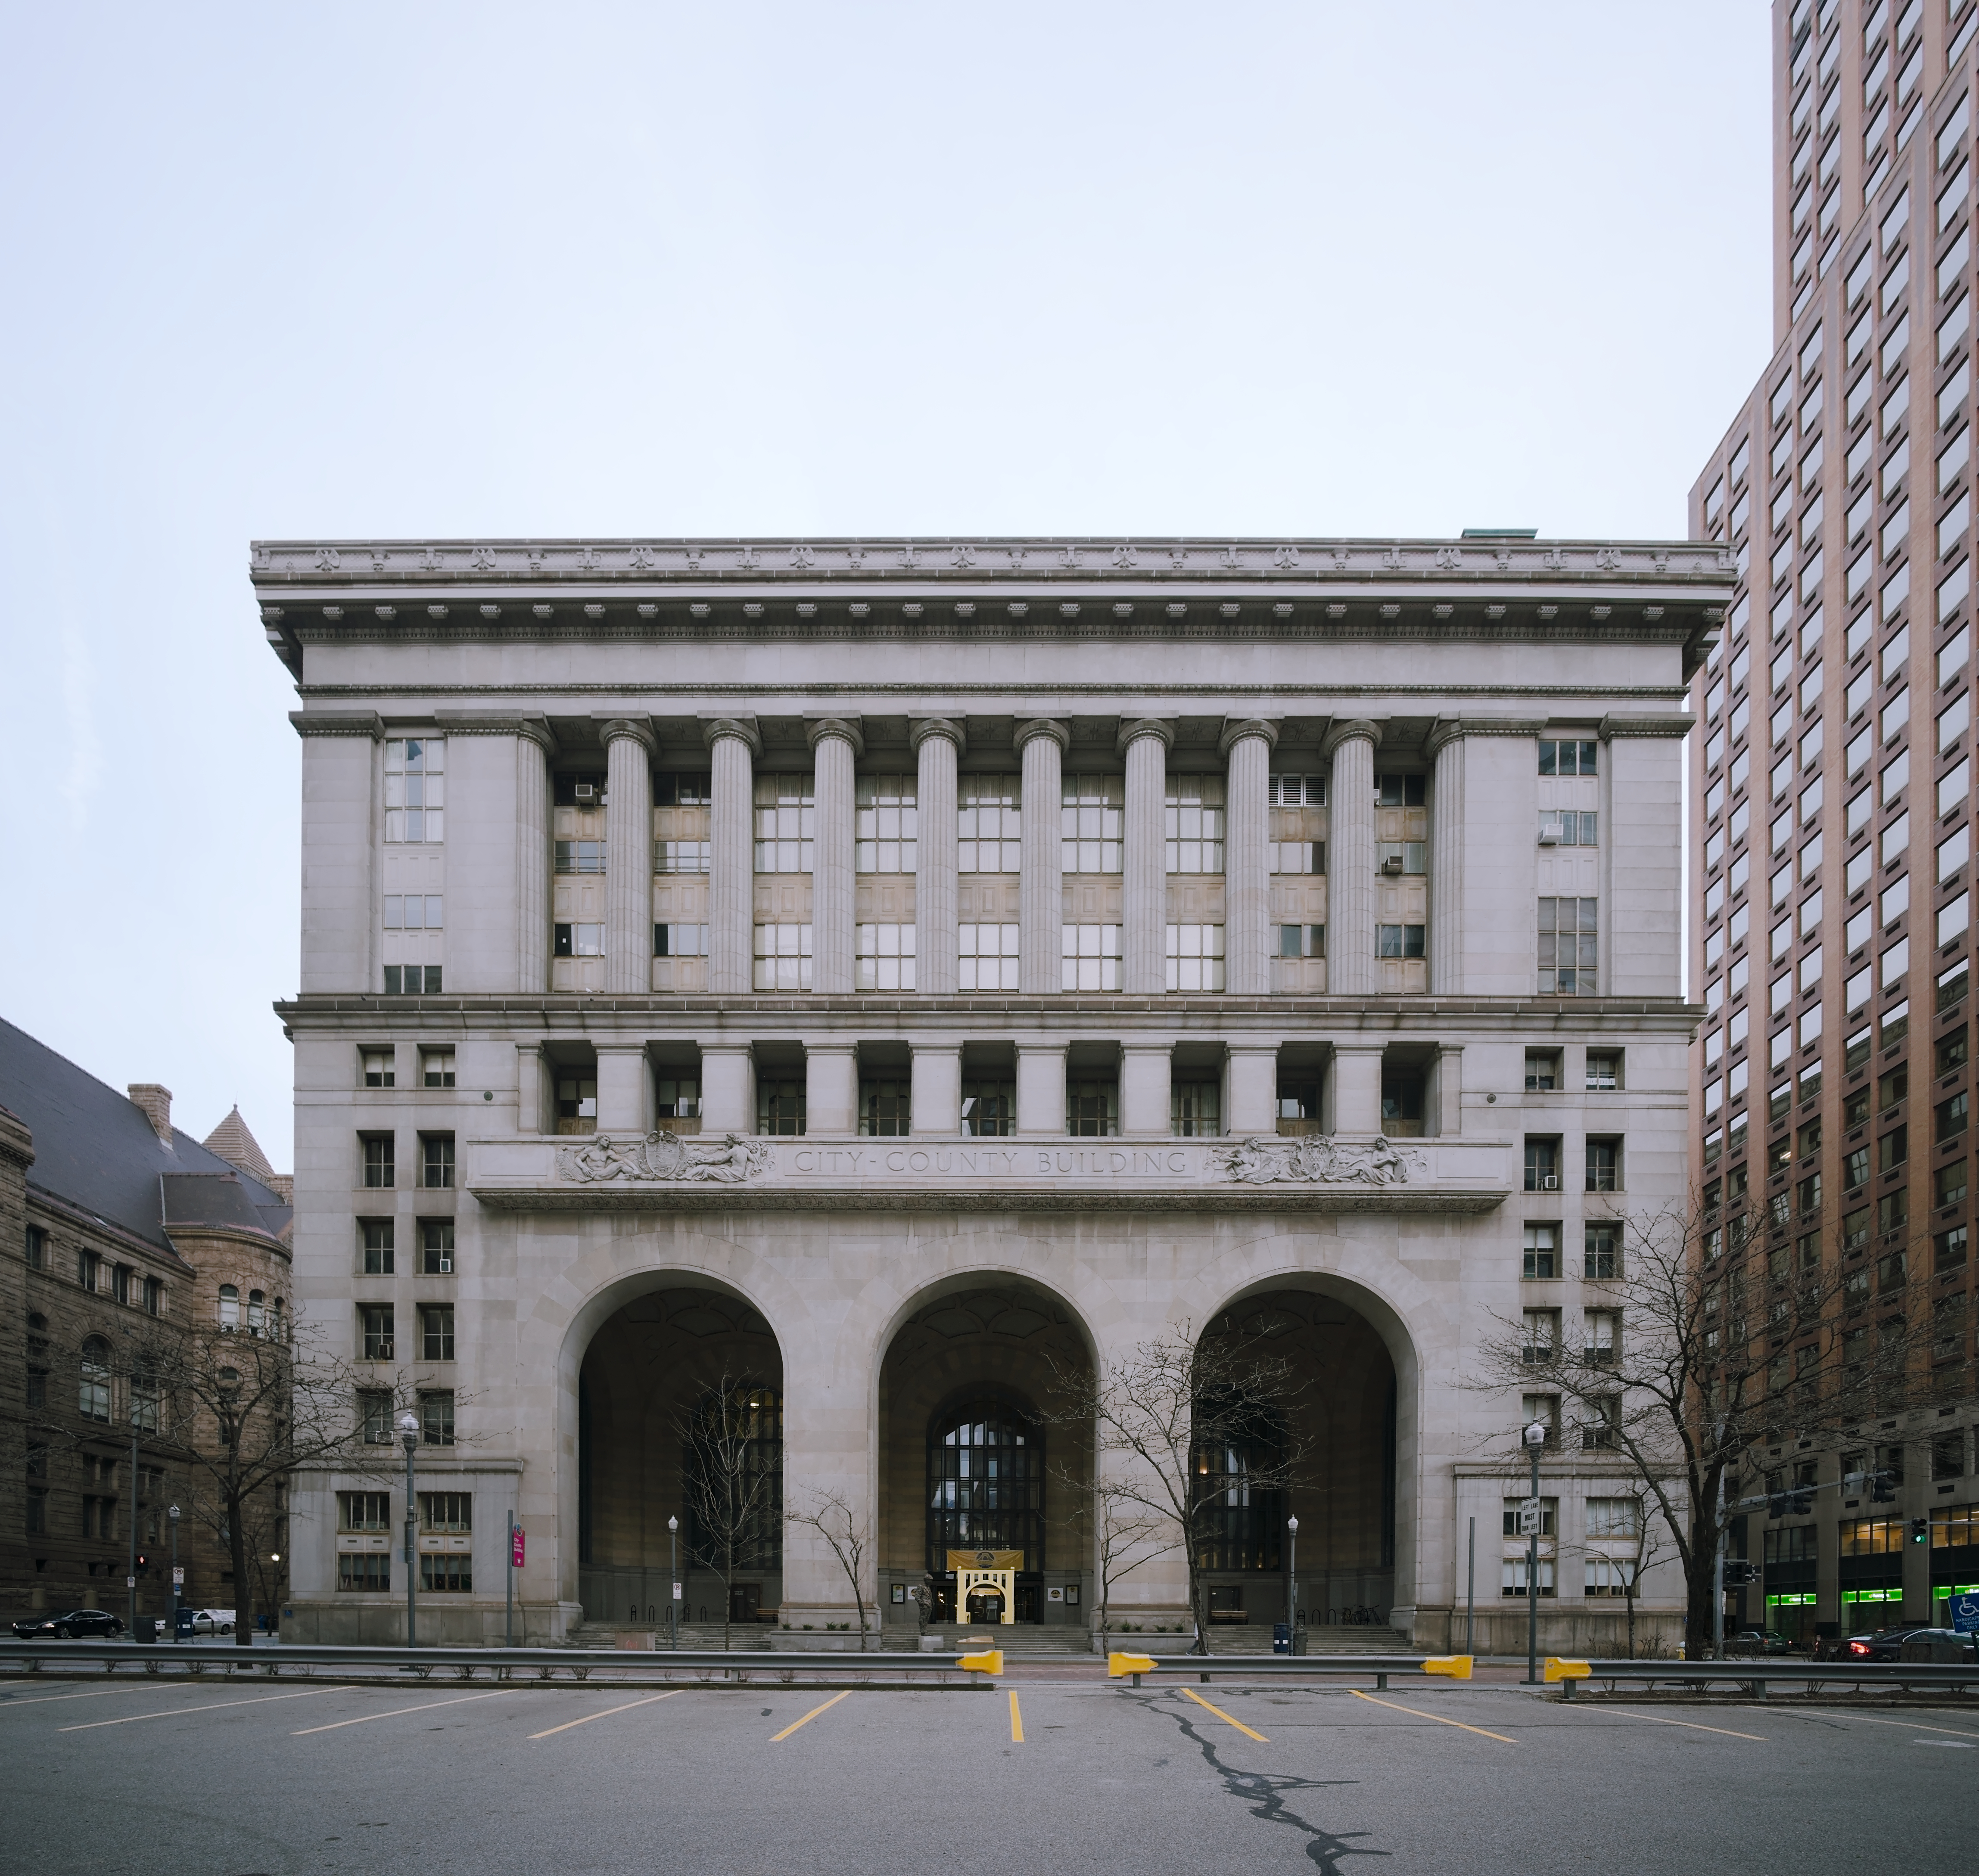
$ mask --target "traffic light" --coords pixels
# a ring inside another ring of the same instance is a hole
[[[1815,1489],[1811,1487],[1800,1487],[1788,1494],[1790,1514],[1798,1516],[1811,1515],[1814,1508]]]
[[[1871,1478],[1869,1497],[1872,1503],[1894,1503],[1895,1499],[1895,1479],[1892,1471],[1884,1470],[1875,1472]]]
[[[1917,1517],[1911,1520],[1909,1527],[1910,1540],[1912,1543],[1921,1544],[1928,1543],[1929,1534],[1929,1525],[1928,1519]]]
[[[148,1566],[148,1557],[144,1553],[140,1553],[136,1556],[135,1563],[137,1568],[140,1570],[144,1570]]]
[[[1788,1515],[1790,1506],[1790,1494],[1784,1492],[1776,1492],[1770,1494],[1768,1502],[1768,1514],[1769,1519],[1777,1519]]]
[[[1725,1566],[1724,1581],[1727,1587],[1748,1586],[1759,1580],[1760,1573],[1758,1563],[1748,1560],[1736,1560],[1727,1561]]]

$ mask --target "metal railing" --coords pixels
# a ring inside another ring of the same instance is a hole
[[[1561,1686],[1563,1699],[1571,1699],[1576,1682],[1588,1680],[1605,1682],[1611,1691],[1623,1680],[1639,1684],[1647,1689],[1661,1684],[1696,1688],[1717,1682],[1745,1686],[1755,1700],[1765,1701],[1769,1684],[1849,1689],[1883,1687],[1938,1691],[1979,1689],[1979,1663],[1936,1663],[1891,1662],[1818,1663],[1759,1659],[1706,1662],[1583,1661],[1551,1659],[1545,1664],[1545,1679]]]
[[[1378,1689],[1386,1689],[1390,1673],[1410,1673],[1470,1680],[1473,1658],[1466,1656],[1434,1657],[1366,1655],[1317,1656],[1214,1656],[1197,1655],[1152,1656],[1116,1652],[1108,1656],[1109,1678],[1129,1679],[1138,1687],[1144,1675],[1194,1675],[1204,1683],[1218,1674],[1227,1678],[1333,1674],[1372,1676]]]
[[[45,1641],[0,1640],[0,1669],[17,1663],[30,1672],[78,1662],[99,1662],[109,1673],[128,1663],[154,1676],[174,1666],[190,1673],[233,1667],[277,1676],[285,1668],[347,1671],[403,1670],[426,1676],[440,1672],[469,1680],[484,1671],[492,1679],[530,1682],[612,1677],[636,1673],[642,1680],[672,1673],[737,1679],[821,1674],[863,1679],[964,1674],[969,1684],[986,1686],[1004,1670],[1002,1650],[965,1653],[691,1650],[576,1649],[567,1648],[416,1648],[286,1643],[248,1648],[229,1643],[135,1643],[128,1640],[80,1639]]]

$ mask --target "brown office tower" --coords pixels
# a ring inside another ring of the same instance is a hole
[[[1973,379],[1974,70],[1979,0],[1775,0],[1773,13],[1775,352],[1691,493],[1692,534],[1721,543],[1739,576],[1739,594],[1696,690],[1694,977],[1709,1011],[1694,1053],[1702,1258],[1725,1271],[1715,1294],[1729,1347],[1749,1345],[1755,1385],[1771,1392],[1739,1491],[1772,1495],[1734,1524],[1731,1553],[1762,1564],[1761,1579],[1727,1602],[1727,1625],[1764,1623],[1806,1640],[1908,1623],[1949,1625],[1948,1596],[1979,1584],[1979,1491],[1974,1485],[1971,1177]]]

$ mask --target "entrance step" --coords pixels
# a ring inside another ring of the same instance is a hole
[[[999,1649],[1010,1655],[1091,1655],[1091,1637],[1083,1625],[1016,1623],[1010,1625],[967,1626],[930,1624],[926,1632],[929,1637],[940,1639],[941,1652],[966,1653],[977,1649]],[[913,1630],[888,1630],[883,1646],[910,1649],[916,1645]]]

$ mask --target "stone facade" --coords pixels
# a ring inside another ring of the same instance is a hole
[[[1581,1255],[1589,1229],[1683,1202],[1689,1129],[1679,923],[1683,701],[1731,584],[1715,550],[1490,538],[1455,541],[263,543],[253,560],[266,633],[299,681],[304,823],[300,991],[280,1011],[296,1046],[300,1305],[441,1438],[420,1448],[422,1637],[501,1633],[509,1514],[527,1530],[518,1631],[537,1640],[588,1620],[665,1625],[672,1516],[688,1527],[680,1440],[725,1384],[742,1389],[790,1512],[839,1497],[874,1534],[864,1593],[895,1624],[956,1540],[1021,1552],[1016,1615],[1079,1627],[1097,1597],[1092,1432],[1051,1418],[1057,1375],[1231,1318],[1269,1328],[1309,1381],[1284,1433],[1313,1456],[1288,1494],[1231,1507],[1209,1572],[1219,1617],[1267,1622],[1284,1607],[1283,1518],[1299,1517],[1299,1604],[1312,1620],[1370,1611],[1439,1648],[1462,1628],[1467,1537],[1476,1520],[1482,1643],[1500,1626],[1504,1500],[1523,1496],[1520,1399],[1472,1386],[1480,1344],[1526,1310],[1599,1309]],[[328,1471],[296,1481],[295,1630],[337,1640],[401,1633],[400,1496]],[[1545,1633],[1563,1646],[1611,1646],[1620,1602],[1581,1593],[1601,1552],[1583,1507],[1618,1487],[1613,1458],[1570,1427],[1545,1469],[1560,1513]],[[814,1530],[769,1520],[731,1577],[736,1613],[801,1629],[853,1620],[847,1578]],[[1186,1616],[1183,1560],[1171,1553],[1113,1585],[1114,1619],[1166,1626]],[[719,1620],[724,1589],[682,1530],[688,1615]],[[1669,1625],[1680,1590],[1652,1573],[1646,1619]]]

